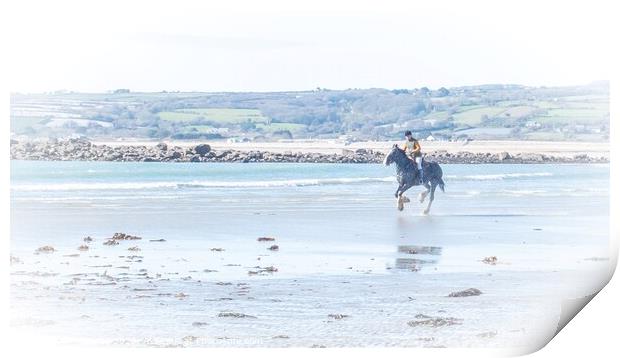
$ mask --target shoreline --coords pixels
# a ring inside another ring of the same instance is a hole
[[[67,139],[69,140],[31,141],[22,142],[11,141],[11,160],[63,161],[104,161],[127,162],[238,162],[242,163],[259,162],[292,163],[381,163],[388,150],[394,142],[360,142],[349,145],[335,141],[300,141],[265,143],[238,143],[212,142],[208,144],[199,142],[118,142],[100,142],[81,139]],[[441,164],[511,164],[562,163],[609,163],[609,143],[547,142],[530,142],[497,141],[477,142],[423,142],[426,160],[435,161]]]

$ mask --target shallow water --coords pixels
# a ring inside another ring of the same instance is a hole
[[[406,193],[412,199],[403,212],[396,211],[394,169],[380,165],[312,164],[231,164],[68,162],[13,162],[11,166],[11,253],[22,261],[12,265],[12,326],[36,328],[39,332],[69,343],[207,346],[375,346],[520,346],[555,330],[540,323],[558,318],[558,298],[577,292],[608,265],[609,233],[609,166],[603,165],[443,165],[446,193],[438,191],[429,216],[420,214],[424,206],[416,201],[419,186]],[[407,325],[418,315],[463,319],[458,324],[433,328]],[[144,239],[104,247],[103,241],[117,231],[138,235]],[[446,298],[449,292],[477,287],[484,293],[478,297]],[[87,252],[76,251],[86,235],[95,238]],[[241,312],[257,318],[217,317],[220,312]],[[35,248],[51,244],[57,252],[34,255]],[[484,264],[482,258],[497,255],[497,265]],[[275,242],[257,242],[260,236],[276,237]],[[278,272],[248,273],[274,266]],[[341,320],[327,317],[337,313],[349,315]],[[277,243],[279,251],[266,250]],[[126,250],[136,245],[141,251]],[[174,297],[182,291],[188,297]]]

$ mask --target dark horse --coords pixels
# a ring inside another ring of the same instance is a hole
[[[416,164],[406,155],[405,151],[400,148],[395,144],[385,158],[383,163],[387,166],[394,162],[397,167],[397,180],[399,185],[394,196],[398,199],[398,209],[403,211],[404,203],[408,200],[402,194],[413,186],[420,185],[418,179],[418,172]],[[419,194],[420,203],[423,203],[427,195],[430,193],[430,200],[426,209],[424,210],[424,214],[428,214],[432,203],[434,199],[434,191],[438,185],[443,192],[445,184],[442,179],[442,168],[435,162],[427,162],[423,160],[422,163],[423,173],[422,184],[427,190]]]

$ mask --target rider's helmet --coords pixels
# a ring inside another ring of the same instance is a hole
[[[408,131],[405,131],[405,136],[412,136],[412,132],[410,130],[406,130]]]

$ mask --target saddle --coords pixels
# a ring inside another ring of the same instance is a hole
[[[422,178],[419,178],[420,174],[420,170],[418,168],[417,164],[413,158],[409,157],[409,158],[412,162],[414,164],[415,174],[417,178],[418,176],[419,182],[422,182]],[[428,164],[423,157],[422,157],[420,165],[423,170],[427,168],[428,166]]]

